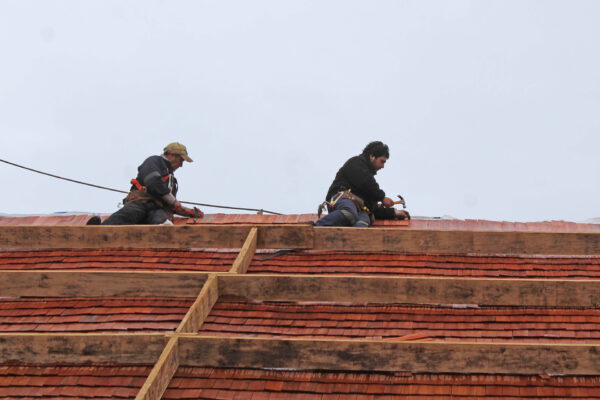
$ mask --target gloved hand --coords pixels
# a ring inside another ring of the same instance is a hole
[[[194,218],[200,218],[204,216],[203,212],[199,210],[199,209],[195,207],[192,209],[185,207],[178,201],[176,201],[171,207],[175,214],[177,214],[183,216]]]
[[[406,220],[404,219],[410,220],[411,218],[411,217],[408,211],[395,209],[395,219],[402,220]]]

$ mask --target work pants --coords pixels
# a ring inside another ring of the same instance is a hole
[[[148,224],[154,225],[167,224],[171,223],[171,217],[169,213],[161,207],[151,201],[132,201],[126,203],[123,207],[108,217],[101,225],[125,225]]]
[[[365,227],[370,226],[371,222],[369,214],[363,210],[358,211],[356,205],[349,199],[339,198],[335,204],[333,209],[329,214],[318,220],[315,224],[317,226],[342,226]]]

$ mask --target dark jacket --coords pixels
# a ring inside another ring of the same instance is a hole
[[[147,188],[148,193],[159,199],[166,194],[171,193],[176,196],[178,188],[177,181],[173,174],[173,170],[170,162],[162,156],[150,156],[138,168],[138,174],[136,178],[141,185]],[[133,185],[132,189],[136,188]]]
[[[374,177],[376,172],[369,159],[364,156],[360,155],[351,158],[339,169],[334,180],[329,189],[326,198],[328,200],[338,192],[345,190],[350,189],[352,193],[362,198],[369,209],[374,210],[377,202],[382,201],[385,196],[385,192],[381,190]]]

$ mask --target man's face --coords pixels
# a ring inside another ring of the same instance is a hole
[[[380,170],[380,169],[384,168],[385,164],[388,158],[384,156],[376,157],[372,155],[370,157],[370,161],[376,171]]]
[[[175,154],[168,154],[164,157],[170,162],[174,172],[176,170],[183,165],[184,160],[182,156]]]

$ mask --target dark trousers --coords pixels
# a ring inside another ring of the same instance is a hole
[[[101,225],[126,225],[147,224],[160,225],[171,219],[171,215],[164,209],[153,202],[149,201],[135,201],[127,203],[120,209],[108,217]]]
[[[365,227],[370,226],[371,222],[369,214],[362,209],[359,213],[356,206],[351,200],[344,198],[337,199],[337,201],[332,212],[315,222],[315,226],[342,226]]]

